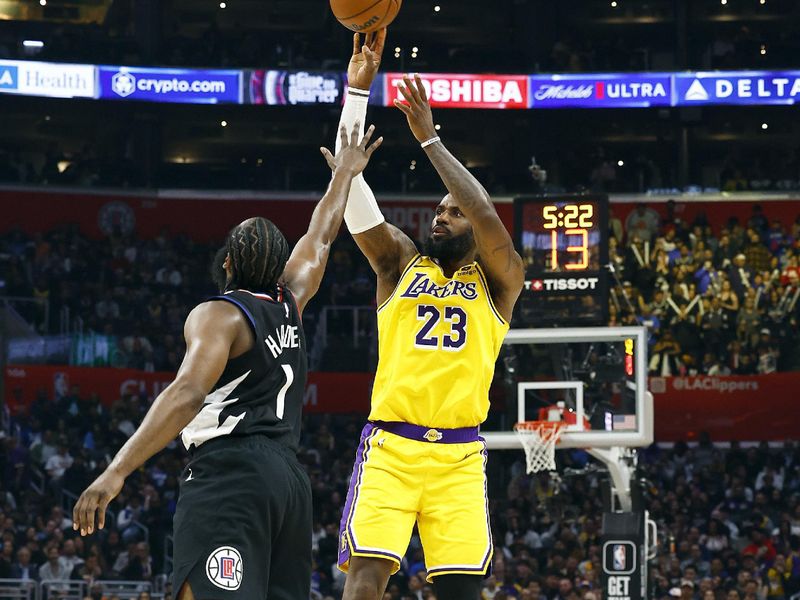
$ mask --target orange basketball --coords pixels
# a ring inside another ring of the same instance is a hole
[[[372,32],[388,26],[396,18],[403,0],[330,0],[331,8],[337,20],[350,30],[358,32]]]

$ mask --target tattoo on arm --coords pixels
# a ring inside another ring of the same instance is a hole
[[[505,251],[507,259],[505,270],[504,272],[506,273],[510,272],[513,264],[514,250],[513,245],[509,243],[505,243],[500,245],[493,249],[492,254],[497,254]]]

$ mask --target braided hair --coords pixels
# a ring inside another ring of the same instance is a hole
[[[289,257],[289,246],[281,231],[270,221],[261,217],[254,217],[243,222],[232,229],[226,238],[225,251],[230,258],[231,280],[226,283],[225,290],[242,288],[252,291],[270,291],[277,285]]]

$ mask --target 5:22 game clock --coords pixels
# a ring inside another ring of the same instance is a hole
[[[524,263],[526,276],[525,285],[517,305],[516,320],[520,326],[568,325],[605,325],[608,319],[608,196],[592,195],[573,196],[531,196],[515,198],[515,243]]]

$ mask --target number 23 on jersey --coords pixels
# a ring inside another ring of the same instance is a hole
[[[467,313],[459,306],[444,306],[442,312],[438,306],[421,304],[417,308],[417,318],[422,324],[415,337],[415,347],[430,350],[443,349],[449,351],[459,351],[464,347],[467,337]],[[432,333],[442,319],[450,325],[449,333],[440,336]]]

